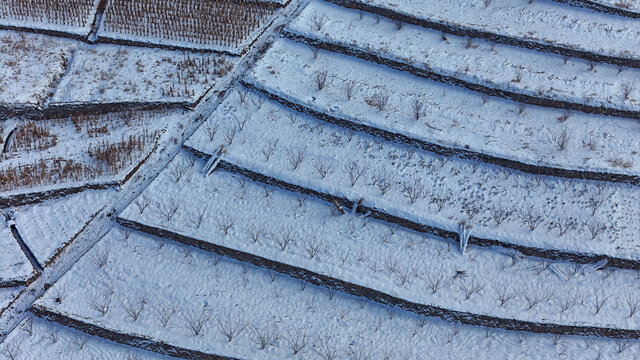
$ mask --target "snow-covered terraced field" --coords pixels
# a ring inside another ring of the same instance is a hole
[[[14,286],[21,283],[23,284],[34,275],[34,270],[28,259],[23,252],[18,243],[12,234],[10,228],[4,224],[1,213],[0,215],[0,287],[6,287],[10,285]]]
[[[606,15],[549,1],[512,0],[506,1],[464,0],[371,0],[364,3],[413,17],[442,24],[455,26],[543,44],[602,55],[630,59],[640,59],[639,22],[624,18]]]
[[[311,47],[288,40],[278,40],[247,76],[246,81],[275,94],[320,112],[449,147],[470,150],[529,164],[569,169],[640,175],[640,123],[636,120],[584,114],[534,106],[523,106],[517,103],[496,98],[485,98],[470,91],[436,83],[354,58],[320,50],[315,59]],[[320,91],[318,88],[317,77],[324,74],[327,78]],[[381,111],[373,100],[387,98]]]
[[[407,25],[353,10],[348,10],[330,3],[313,1],[288,26],[288,31],[315,39],[346,46],[435,73],[460,79],[472,83],[539,98],[557,100],[593,106],[636,111],[640,108],[640,91],[636,91],[635,86],[640,80],[640,71],[635,69],[565,58],[506,45],[497,45],[484,41],[443,34],[436,31],[413,25]],[[323,18],[327,21],[318,29],[318,18]]]
[[[95,214],[103,208],[116,191],[112,189],[105,190],[89,190],[65,197],[15,209],[15,220],[18,231],[41,265],[48,263],[54,256],[68,244]]]
[[[62,40],[34,34],[28,34],[5,31],[0,31],[0,57],[2,65],[0,69],[0,104],[9,107],[22,106],[42,106],[54,90],[59,80],[65,72],[67,65],[73,57],[76,45],[72,41]],[[4,118],[3,114],[0,114],[0,119]]]
[[[640,211],[637,187],[632,185],[582,181],[543,176],[534,176],[455,158],[445,158],[404,145],[384,141],[346,129],[340,128],[291,111],[254,93],[247,94],[244,103],[237,97],[244,96],[241,88],[236,90],[218,108],[204,125],[185,144],[208,154],[215,154],[222,144],[227,152],[223,160],[287,182],[356,201],[363,198],[363,204],[403,218],[457,232],[460,221],[472,226],[471,235],[526,246],[638,259],[637,227]]]
[[[28,360],[67,360],[90,359],[124,359],[129,360],[140,359],[172,359],[170,357],[107,341],[95,336],[89,336],[81,332],[28,315],[0,344],[0,355],[10,359],[13,355],[15,359]]]
[[[457,325],[425,318],[391,307],[377,305],[362,299],[331,292],[284,276],[274,276],[263,270],[170,242],[133,233],[127,237],[116,229],[104,238],[48,291],[34,306],[77,320],[109,329],[142,335],[185,349],[244,359],[326,359],[326,354],[333,354],[332,359],[353,359],[353,355],[380,356],[389,359],[451,359],[472,358],[476,359],[519,358],[545,359],[566,356],[570,358],[586,354],[600,354],[601,358],[631,358],[637,349],[632,348],[620,353],[614,340],[589,340],[589,349],[585,351],[585,339],[577,337],[554,337],[547,335],[519,334]],[[58,287],[66,289],[64,298],[58,303],[52,295]],[[91,260],[106,249],[110,249],[106,263]]]
[[[256,183],[242,176],[221,171],[205,177],[202,173],[203,160],[191,165],[188,155],[179,155],[119,217],[288,264],[370,288],[416,303],[432,305],[452,310],[540,323],[636,329],[640,322],[633,313],[630,317],[629,308],[640,301],[628,288],[620,288],[619,283],[634,283],[639,275],[636,271],[620,270],[595,271],[596,266],[566,263],[523,257],[515,253],[475,247],[461,255],[456,243],[412,232],[359,215],[334,213],[332,204]],[[177,182],[174,169],[185,169]],[[177,204],[175,213],[171,213],[172,204]],[[535,275],[536,285],[528,282]]]
[[[138,103],[151,102],[182,103],[190,106],[203,96],[209,88],[215,87],[218,79],[223,76],[233,67],[235,60],[231,57],[212,54],[203,54],[121,46],[105,44],[91,47],[83,46],[76,54],[67,76],[64,77],[51,100],[52,104],[83,103],[108,103],[129,102]]]

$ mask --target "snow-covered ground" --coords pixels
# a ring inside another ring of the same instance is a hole
[[[371,0],[367,4],[380,6],[410,16],[502,35],[557,46],[599,54],[634,59],[640,58],[640,22],[627,18],[606,15],[549,1],[512,0],[504,1],[463,0]]]
[[[10,106],[23,105],[35,105],[42,106],[52,92],[65,71],[66,65],[72,58],[76,46],[73,42],[40,35],[20,33],[8,31],[0,31],[0,90],[0,105]]]
[[[590,1],[608,6],[614,7],[636,12],[640,12],[640,1],[634,0],[590,0]]]
[[[204,161],[189,167],[178,182],[172,174],[173,169],[189,164],[188,156],[179,155],[119,217],[271,259],[367,287],[410,301],[460,311],[534,322],[634,329],[640,325],[640,316],[629,316],[629,305],[640,304],[640,298],[629,298],[628,289],[619,287],[621,283],[634,284],[638,275],[636,271],[593,271],[593,265],[558,263],[532,258],[523,258],[514,253],[474,247],[467,250],[466,256],[461,255],[455,243],[425,236],[357,215],[332,215],[332,204],[276,189],[266,197],[264,186],[224,171],[205,177],[201,172]],[[168,219],[166,210],[172,204],[180,204],[176,212]],[[607,299],[596,313],[594,304],[603,298]],[[145,208],[139,206],[146,201],[152,204]],[[535,275],[535,286],[528,281]],[[292,239],[290,244],[285,244],[286,237]]]
[[[215,154],[222,144],[227,152],[224,160],[275,178],[353,200],[364,199],[364,204],[403,218],[457,232],[461,221],[473,226],[471,235],[526,246],[591,253],[634,259],[640,259],[638,232],[640,210],[637,187],[632,185],[573,180],[555,177],[530,175],[455,158],[445,158],[401,144],[387,142],[329,124],[291,111],[254,93],[247,94],[243,104],[239,98],[243,90],[236,88],[185,144],[208,154]]]
[[[263,270],[170,242],[133,233],[127,238],[119,230],[112,230],[69,271],[35,304],[67,316],[110,329],[138,334],[185,348],[245,359],[323,359],[327,351],[341,360],[364,354],[368,358],[374,355],[389,359],[520,359],[576,358],[600,354],[601,359],[621,359],[633,357],[637,351],[634,345],[620,354],[614,340],[527,334],[451,324],[380,305],[301,283],[286,276],[273,276]],[[294,356],[291,344],[306,345]],[[98,261],[106,249],[108,256],[105,263]],[[59,289],[64,289],[64,297],[57,303]],[[224,333],[232,333],[230,342]]]
[[[521,108],[518,103],[491,97],[487,99],[471,91],[437,83],[341,54],[319,51],[316,59],[310,47],[285,39],[276,42],[259,63],[247,76],[246,80],[280,96],[322,112],[430,142],[461,149],[468,148],[478,152],[537,165],[574,169],[640,175],[640,124],[637,120],[591,115],[574,112],[564,121],[560,121],[565,114],[562,110],[531,106]],[[382,111],[368,103],[375,94],[388,95],[388,100]],[[325,72],[328,76],[323,88],[319,91],[315,77]],[[422,106],[419,119],[415,121],[413,103],[417,99]],[[567,137],[560,151],[559,141],[566,132]],[[351,88],[350,99],[347,95],[347,88]]]
[[[368,14],[361,18],[361,12],[350,10],[325,2],[313,1],[288,26],[289,30],[309,37],[356,48],[371,53],[380,54],[385,58],[410,64],[418,68],[495,88],[536,97],[590,105],[637,111],[640,107],[640,92],[634,88],[640,81],[640,70],[572,59],[565,60],[561,57],[511,46],[491,44],[487,42],[449,35],[443,40],[442,33],[417,26],[407,25],[398,30],[397,23],[385,18],[377,19],[372,15]],[[319,31],[315,20],[323,15],[327,20]],[[630,93],[625,95],[623,90],[629,87]]]
[[[57,0],[56,3],[50,3],[50,0],[38,0],[34,1],[14,0],[3,0],[0,4],[0,25],[4,25],[65,32],[76,35],[86,36],[88,34],[100,0]]]
[[[21,146],[15,139],[8,148],[8,152],[3,154],[0,169],[4,174],[27,167],[33,167],[31,171],[21,170],[9,176],[13,181],[0,185],[0,191],[3,196],[21,193],[28,189],[32,191],[60,188],[63,184],[67,186],[77,186],[89,183],[101,183],[121,179],[139,163],[153,148],[156,142],[163,142],[170,138],[177,129],[174,122],[186,113],[180,109],[170,111],[130,111],[110,113],[105,115],[79,115],[68,118],[47,120],[39,120],[34,122],[20,121],[7,122],[12,126],[24,127],[34,140],[29,147],[26,141]],[[125,153],[120,151],[121,159],[108,166],[103,159],[91,155],[93,150],[111,145],[123,144],[127,146],[132,142],[140,145]],[[30,126],[35,126],[35,130],[29,130]]]
[[[193,103],[203,96],[208,89],[215,86],[219,77],[224,75],[234,66],[235,58],[213,54],[202,54],[146,48],[106,45],[83,46],[76,55],[67,76],[63,78],[51,102],[57,104],[73,103],[146,102],[164,102]]]
[[[15,287],[13,288],[0,288],[0,315],[2,315],[2,313],[9,305],[19,294],[23,289],[23,287]]]
[[[40,264],[45,264],[75,236],[97,212],[101,210],[115,193],[114,188],[104,190],[89,190],[76,194],[70,195],[66,197],[26,206],[15,209],[15,218],[16,226],[25,243],[29,247]]]
[[[43,320],[36,317],[28,316],[0,343],[0,359],[10,359],[9,354],[16,355],[15,359],[26,360],[67,360],[90,359],[135,360],[150,359],[171,359],[170,357],[157,354],[105,340],[94,336],[90,336],[76,330]]]
[[[5,225],[1,213],[0,216],[0,284],[16,281],[26,281],[33,275],[34,271],[29,261],[23,252],[16,240],[13,236],[9,227]]]

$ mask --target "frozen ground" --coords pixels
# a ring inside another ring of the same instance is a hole
[[[11,288],[0,288],[0,316],[6,308],[19,294],[24,288],[22,287],[15,287]],[[0,335],[2,334],[0,331]]]
[[[34,254],[39,263],[43,265],[51,260],[53,256],[74,238],[77,234],[94,215],[105,206],[108,201],[115,193],[115,189],[89,190],[65,197],[15,209],[16,226],[24,241]]]
[[[640,30],[640,23],[634,20],[617,16],[604,15],[600,13],[549,1],[510,0],[506,1],[488,1],[489,5],[485,7],[485,0],[370,0],[369,4],[381,6],[411,16],[498,34],[567,48],[591,52],[604,55],[635,59],[640,58],[640,39],[637,35]]]
[[[532,96],[589,105],[637,111],[640,107],[640,91],[636,91],[633,86],[640,81],[640,71],[634,69],[555,56],[530,50],[449,35],[443,37],[442,33],[417,26],[405,24],[399,29],[397,23],[385,18],[376,18],[370,14],[361,18],[361,12],[347,10],[336,5],[313,0],[300,15],[289,24],[288,29],[306,36],[352,47],[371,53],[379,54],[388,59],[404,62],[424,70],[431,70],[436,73],[455,77],[469,82]],[[326,22],[318,31],[316,19],[325,16]],[[630,91],[629,95],[623,92],[626,86]]]
[[[0,355],[9,358],[8,354],[16,355],[15,359],[26,360],[53,360],[108,359],[112,360],[121,359],[131,360],[140,359],[171,359],[168,357],[108,341],[94,336],[89,336],[81,332],[50,322],[29,315],[25,320],[20,323],[0,344]]]
[[[535,322],[634,329],[640,324],[636,315],[629,316],[629,305],[640,304],[640,298],[628,293],[629,288],[619,288],[620,283],[633,284],[638,278],[637,271],[595,271],[592,264],[583,266],[532,258],[524,259],[520,255],[496,249],[470,248],[465,255],[460,254],[457,243],[419,234],[357,215],[332,213],[332,204],[278,189],[267,188],[248,179],[222,170],[206,177],[201,172],[204,160],[189,166],[178,182],[172,170],[189,164],[188,155],[179,155],[119,217],[264,257],[374,289],[409,301],[461,311]],[[546,286],[533,285],[527,280],[533,277]],[[179,203],[174,214],[166,211]]]
[[[29,105],[42,106],[54,90],[59,80],[65,72],[67,64],[71,61],[76,47],[74,42],[33,34],[18,33],[9,31],[0,31],[0,90],[0,105],[10,106]]]
[[[450,147],[471,150],[530,164],[563,168],[640,175],[640,124],[637,120],[582,114],[573,111],[564,122],[559,120],[566,114],[561,110],[530,106],[521,108],[518,103],[491,97],[484,99],[478,94],[455,87],[440,84],[358,59],[334,53],[319,51],[316,59],[309,47],[289,40],[278,40],[260,62],[247,76],[247,81],[292,101],[322,112],[379,128]],[[389,95],[383,110],[369,104],[376,94]],[[325,72],[328,78],[320,91],[315,81],[317,75]],[[419,120],[415,119],[413,103],[417,99],[422,105]],[[567,137],[561,151],[558,142],[566,132]],[[347,88],[352,90],[348,97]]]
[[[452,325],[438,320],[420,318],[413,314],[376,304],[309,285],[302,287],[299,281],[283,276],[272,279],[266,271],[169,242],[132,233],[127,240],[119,230],[113,230],[56,283],[36,304],[70,317],[108,328],[144,335],[186,348],[246,359],[321,359],[328,350],[338,359],[351,359],[350,353],[382,356],[391,359],[464,359],[575,358],[585,354],[594,355],[600,353],[601,358],[632,358],[637,350],[635,346],[619,354],[613,340],[593,339],[586,351],[584,339],[576,337],[559,338],[555,342],[552,336],[495,331],[474,327]],[[108,248],[108,259],[101,268],[93,259]],[[305,345],[298,355],[294,357],[289,341]],[[64,287],[65,295],[60,303],[56,302],[53,294]],[[225,335],[227,329],[232,329],[231,342]],[[103,304],[109,304],[104,314],[95,309],[104,309]],[[202,324],[193,331],[190,324]],[[135,321],[129,314],[137,314]]]
[[[1,213],[0,216],[0,284],[15,281],[26,281],[33,275],[34,271],[29,261],[21,249],[15,238],[13,236],[9,227],[5,225]]]
[[[67,75],[61,82],[51,102],[57,104],[76,103],[159,102],[192,104],[202,97],[208,89],[215,86],[219,78],[231,70],[235,62],[235,58],[214,54],[202,54],[112,45],[100,45],[96,46],[83,46],[78,52]]]
[[[471,235],[520,245],[607,255],[635,259],[639,259],[637,229],[640,210],[637,187],[631,185],[574,180],[555,177],[530,175],[455,158],[445,158],[404,145],[384,141],[346,129],[340,128],[291,111],[254,93],[247,94],[244,103],[237,97],[242,96],[242,89],[236,89],[216,110],[207,122],[187,141],[187,145],[209,154],[215,154],[222,144],[227,152],[224,160],[284,181],[353,200],[363,199],[363,204],[403,218],[457,232],[461,221],[472,226]]]

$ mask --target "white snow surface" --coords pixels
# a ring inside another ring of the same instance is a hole
[[[625,302],[629,289],[618,284],[633,284],[639,274],[635,271],[585,271],[590,267],[558,262],[554,265],[567,276],[561,278],[549,269],[550,261],[523,257],[515,253],[471,246],[463,257],[455,243],[416,233],[350,213],[336,216],[331,214],[331,204],[291,193],[277,188],[266,197],[264,187],[241,176],[220,171],[206,177],[200,172],[205,161],[199,161],[177,182],[171,173],[174,164],[187,164],[186,155],[180,155],[141,194],[153,204],[140,213],[140,208],[133,202],[119,216],[123,218],[302,268],[380,291],[412,302],[465,312],[542,323],[636,329],[640,324],[639,318],[630,317]],[[159,208],[175,203],[181,204],[174,216],[168,221]],[[592,303],[597,296],[612,299],[596,313]],[[295,239],[282,250],[281,244],[287,236]],[[501,305],[499,299],[500,293],[513,297]],[[535,296],[545,298],[538,304],[529,301]],[[231,221],[233,225],[225,235],[223,226]],[[201,224],[197,219],[203,214]]]
[[[27,316],[0,344],[0,349],[18,349],[19,359],[26,360],[63,360],[96,359],[124,360],[135,359],[173,359],[169,357],[109,341],[95,336],[90,336],[76,330],[32,316]]]
[[[556,358],[560,351],[570,359],[586,354],[582,338],[565,337],[554,347],[552,336],[525,334],[519,339],[515,332],[491,331],[478,327],[453,325],[434,319],[421,320],[414,314],[337,293],[331,295],[327,290],[308,285],[303,290],[299,281],[281,275],[272,280],[266,271],[222,258],[188,247],[134,233],[126,240],[121,232],[113,230],[69,270],[36,304],[77,319],[111,329],[140,334],[186,348],[244,359],[321,359],[322,344],[335,351],[335,359],[348,360],[348,352],[389,355],[388,359],[519,359],[525,357],[533,359]],[[603,358],[621,358],[634,355],[636,348],[620,355],[612,339],[596,339],[588,353],[600,352]],[[228,341],[219,329],[229,323],[243,325],[245,330]],[[306,336],[307,344],[297,356],[293,355],[286,339],[294,339]],[[110,248],[109,262],[100,269],[91,259],[91,255]],[[144,298],[145,304],[136,321],[130,318],[124,310]],[[189,328],[187,319],[197,319],[201,316],[206,319],[198,336]],[[101,303],[106,298],[110,299],[110,308],[104,316],[89,305]],[[266,342],[266,349],[260,350],[257,334],[277,335]],[[67,296],[58,304],[52,296],[58,288],[65,288]],[[159,314],[174,311],[165,328],[158,319]]]
[[[638,259],[638,228],[640,216],[640,203],[637,188],[632,185],[574,180],[555,177],[529,175],[480,163],[454,158],[448,159],[404,145],[384,141],[346,129],[340,128],[292,111],[253,93],[247,95],[243,104],[239,98],[241,90],[231,93],[186,144],[207,154],[215,153],[222,144],[228,153],[223,160],[281,180],[356,201],[363,197],[364,204],[406,219],[456,232],[461,221],[474,225],[470,235],[526,246]],[[353,185],[347,167],[365,170]],[[565,222],[574,223],[574,227],[561,236],[556,224]],[[607,226],[593,240],[588,228],[594,225]],[[494,212],[509,213],[500,224],[494,218]],[[318,170],[320,164],[330,169],[324,178]],[[265,154],[275,142],[274,149],[267,162]],[[217,128],[212,141],[207,128]],[[384,194],[381,189],[380,183],[390,183]],[[541,220],[532,222],[535,226],[530,230],[527,219]],[[302,161],[294,168],[298,155],[302,155]],[[598,204],[593,211],[589,204]],[[238,130],[243,121],[243,130]]]
[[[65,71],[65,62],[71,59],[76,47],[74,42],[35,34],[20,33],[9,31],[0,31],[0,81],[0,104],[9,106],[14,105],[36,105],[41,106],[50,95]]]
[[[0,283],[12,281],[25,281],[31,277],[34,271],[29,261],[23,252],[16,240],[13,236],[9,227],[4,226],[1,214],[0,217]]]
[[[214,54],[202,54],[146,48],[141,48],[104,44],[106,45],[82,46],[75,57],[67,76],[63,78],[51,101],[57,104],[73,103],[132,102],[176,102],[193,103],[203,96],[208,89],[215,86],[219,70],[223,68],[225,73],[236,63],[233,57]]]
[[[611,56],[635,59],[640,58],[640,22],[634,19],[608,15],[549,1],[510,0],[504,1],[491,1],[487,8],[484,0],[371,0],[365,2],[414,17],[490,32],[505,36],[529,40],[540,43]]]
[[[78,233],[94,214],[103,208],[108,201],[115,193],[114,188],[104,190],[89,190],[61,198],[32,205],[27,205],[16,209],[16,226],[24,241],[29,247],[40,264],[44,264],[49,261],[54,254],[72,239]]]
[[[574,111],[564,123],[557,119],[563,115],[562,110],[527,105],[521,115],[518,103],[490,97],[486,103],[478,93],[437,83],[344,55],[320,51],[314,60],[310,47],[284,39],[277,41],[258,64],[246,77],[247,81],[292,101],[319,111],[418,139],[454,148],[465,149],[535,165],[572,169],[640,175],[640,123],[636,120],[584,114]],[[389,100],[383,112],[365,102],[377,92],[389,94]],[[413,117],[412,104],[417,98],[424,106],[423,114],[417,122]],[[315,75],[328,70],[327,84],[319,91],[314,81]],[[554,139],[565,130],[570,134],[564,150],[559,149]],[[352,83],[354,87],[351,100],[345,94],[345,87]]]
[[[516,47],[473,40],[448,34],[444,42],[442,38],[442,33],[421,27],[407,24],[398,29],[396,23],[386,18],[375,19],[373,15],[366,14],[361,20],[359,11],[350,10],[325,2],[313,1],[288,25],[288,29],[296,33],[381,55],[385,58],[406,63],[415,67],[490,87],[536,97],[596,106],[638,111],[640,107],[640,91],[633,90],[626,100],[621,91],[623,84],[633,85],[640,83],[640,70],[596,63],[592,71],[587,60],[569,59],[565,61],[562,57]],[[313,19],[319,14],[325,15],[328,19],[320,31],[316,30]]]

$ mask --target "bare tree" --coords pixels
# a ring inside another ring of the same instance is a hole
[[[297,329],[292,329],[288,334],[284,336],[287,342],[292,350],[294,355],[295,355],[302,351],[306,347],[307,343],[307,333],[303,330],[301,331]]]
[[[201,206],[196,210],[190,214],[189,220],[196,228],[200,228],[202,222],[207,210],[207,206],[205,205]]]
[[[33,336],[34,333],[33,328],[33,317],[29,316],[26,321],[20,326],[20,330],[26,332],[29,336]]]
[[[627,297],[626,302],[629,312],[629,318],[633,317],[633,316],[640,308],[640,300],[635,294],[631,294]]]
[[[324,15],[312,14],[310,21],[311,19],[312,28],[317,31],[320,31],[324,25],[328,20],[328,18],[323,14]]]
[[[420,99],[416,97],[412,100],[411,105],[413,119],[417,121],[423,116],[424,112],[424,106]]]
[[[593,221],[586,224],[586,225],[592,237],[591,239],[593,240],[607,229],[606,225],[596,221]]]
[[[478,293],[485,287],[478,280],[474,278],[475,279],[467,280],[464,279],[460,281],[461,288],[463,291],[465,295],[465,300],[469,300],[473,294]]]
[[[172,318],[176,312],[175,308],[165,304],[161,304],[155,307],[154,306],[154,311],[153,316],[159,321],[162,326],[166,328],[169,322]]]
[[[578,296],[574,293],[566,292],[562,292],[561,294],[555,295],[553,301],[560,309],[561,313],[563,313],[568,310],[572,308],[577,304],[579,300]]]
[[[394,173],[390,173],[382,166],[373,177],[373,181],[380,191],[382,195],[385,195],[391,188],[395,182],[396,178]]]
[[[267,142],[266,147],[262,148],[262,153],[265,157],[265,161],[268,162],[270,158],[273,154],[274,153],[276,148],[279,141],[279,139],[272,139]]]
[[[305,251],[309,254],[310,258],[311,259],[312,259],[321,251],[321,247],[322,243],[320,240],[313,236],[308,238],[304,241],[304,247]]]
[[[367,166],[365,165],[363,166],[358,163],[359,162],[353,161],[343,166],[343,168],[348,175],[351,183],[352,188],[356,184],[359,178],[363,176],[366,172],[367,170]]]
[[[179,161],[172,161],[168,168],[169,172],[173,177],[177,184],[183,176],[189,169],[189,164],[181,160]]]
[[[21,345],[21,343],[14,341],[13,342],[7,343],[3,346],[2,350],[0,353],[1,354],[5,357],[11,360],[18,360],[22,352]]]
[[[553,142],[560,151],[562,151],[566,149],[568,145],[570,139],[570,135],[567,127],[565,126],[558,131],[552,131],[550,132],[550,136]]]
[[[151,201],[147,194],[143,193],[142,195],[137,197],[134,202],[134,203],[138,208],[140,214],[143,214],[144,210],[150,205]]]
[[[287,159],[292,167],[293,170],[296,170],[300,164],[301,164],[304,159],[307,148],[306,146],[297,147],[291,146],[287,151]]]
[[[89,339],[89,337],[85,335],[77,335],[72,337],[71,342],[75,345],[81,350],[83,350],[85,346]]]
[[[587,205],[591,210],[591,215],[594,216],[599,208],[603,205],[608,197],[610,197],[603,193],[598,195],[592,196],[588,199]]]
[[[327,78],[328,76],[328,72],[326,71],[319,71],[321,72],[316,72],[314,78],[314,83],[316,86],[317,90],[321,90],[325,87]]]
[[[276,329],[274,325],[268,322],[260,326],[251,326],[249,331],[253,334],[254,340],[261,350],[265,349],[268,345],[274,345],[274,342],[278,337]]]
[[[381,90],[376,90],[370,97],[365,100],[366,103],[371,106],[376,108],[380,111],[384,110],[388,102],[390,95],[388,92]]]
[[[233,116],[234,120],[235,120],[239,130],[242,132],[246,124],[251,117],[251,114],[247,111],[246,110],[244,114],[242,117],[238,117],[235,113]]]
[[[126,298],[121,299],[121,304],[123,309],[129,318],[130,318],[134,321],[138,321],[137,320],[144,309],[146,302],[146,298],[143,296],[138,296],[133,300]]]
[[[543,301],[547,301],[551,298],[551,294],[544,292],[539,286],[537,287],[526,288],[520,292],[521,297],[525,300],[527,304],[527,308],[530,310]]]
[[[430,289],[432,293],[433,294],[437,294],[438,290],[442,288],[446,285],[447,281],[446,282],[445,276],[442,271],[438,271],[438,273],[436,274],[428,273],[426,274],[426,278],[428,285],[428,289]]]
[[[209,120],[204,124],[203,129],[205,133],[208,137],[209,141],[213,141],[217,132],[219,128],[219,124],[216,120],[216,122],[212,124]]]
[[[498,226],[506,220],[512,213],[512,211],[508,210],[505,206],[501,205],[497,205],[499,206],[494,208],[491,211],[491,215],[493,219]]]
[[[280,230],[278,234],[272,233],[270,234],[270,238],[274,243],[280,247],[281,251],[285,251],[287,247],[290,243],[294,242],[296,237],[291,227],[287,227],[283,225]]]
[[[338,350],[329,337],[324,337],[319,340],[313,344],[314,353],[315,352],[324,360],[333,360],[337,358],[338,354]]]
[[[601,310],[607,301],[608,300],[608,296],[600,289],[601,290],[594,290],[593,296],[590,298],[590,302],[594,307],[595,315],[597,315]]]
[[[211,318],[209,313],[204,305],[200,311],[185,311],[180,313],[185,321],[187,328],[192,331],[196,335],[200,335],[203,331],[206,324]]]
[[[626,100],[628,100],[631,94],[634,90],[634,86],[630,83],[626,82],[620,85],[620,91],[622,95],[622,97]]]
[[[543,218],[534,206],[533,206],[529,208],[529,209],[526,213],[522,214],[521,217],[525,225],[527,225],[530,230],[530,231],[534,231],[539,225],[543,220]]]
[[[322,157],[321,157],[314,159],[313,165],[316,172],[322,177],[320,178],[325,178],[326,176],[334,171],[334,162],[332,158],[328,160]]]
[[[577,221],[572,218],[568,217],[566,218],[562,218],[553,223],[554,227],[557,227],[559,230],[559,234],[560,236],[564,236],[568,231],[575,229],[577,225]]]
[[[349,349],[346,350],[345,353],[349,358],[351,360],[368,360],[374,357],[374,353],[370,346],[358,346],[350,345]]]
[[[219,317],[217,320],[218,324],[218,328],[221,334],[230,342],[236,337],[242,333],[246,327],[246,324],[242,320],[238,318],[232,317],[231,311],[228,311],[226,317]]]
[[[88,303],[90,307],[98,312],[104,316],[108,313],[110,307],[113,294],[111,291],[106,291],[99,295],[94,298],[89,299]]]
[[[259,242],[260,238],[265,234],[264,226],[262,224],[258,225],[257,225],[253,222],[252,221],[246,229],[246,231],[249,236],[253,241],[255,243]]]
[[[516,295],[514,291],[511,290],[509,286],[505,285],[502,286],[494,285],[494,290],[496,294],[496,297],[501,307],[503,307],[506,303],[515,298]]]
[[[225,141],[226,141],[228,145],[232,145],[234,137],[235,137],[236,129],[235,127],[230,127],[232,128],[228,128],[224,135]]]
[[[414,269],[408,266],[398,266],[395,272],[393,272],[393,273],[398,280],[401,286],[405,284],[415,273]]]
[[[221,213],[216,219],[215,221],[218,228],[221,231],[227,236],[230,229],[230,228],[234,226],[236,220],[231,214],[227,213]]]
[[[89,257],[95,265],[101,268],[107,264],[110,252],[110,247],[107,245],[103,246],[98,246],[94,249],[93,249],[89,255]]]
[[[177,212],[179,208],[179,203],[177,202],[173,199],[169,199],[168,201],[163,201],[159,203],[156,203],[155,206],[161,215],[169,222],[174,216]]]
[[[424,197],[424,185],[421,180],[422,179],[415,177],[417,178],[413,178],[405,180],[402,186],[403,190],[403,195],[413,204],[420,198]]]
[[[351,100],[352,97],[355,90],[356,83],[354,81],[350,80],[351,81],[347,81],[344,85],[345,97],[346,95],[347,100]]]
[[[633,345],[633,343],[628,339],[618,339],[615,341],[618,348],[618,352],[621,353]]]

